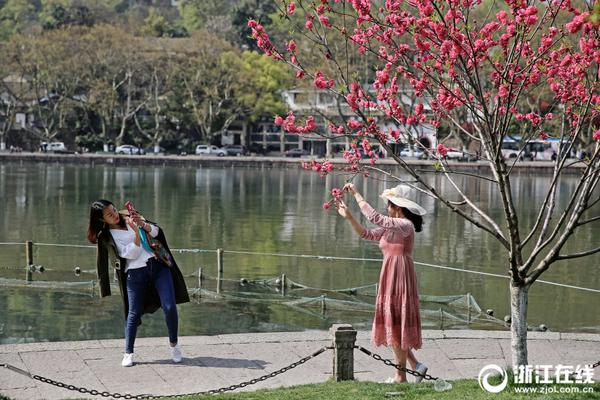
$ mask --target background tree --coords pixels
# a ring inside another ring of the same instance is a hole
[[[566,246],[582,226],[599,221],[598,215],[600,168],[600,130],[593,131],[594,144],[589,158],[578,162],[568,158],[574,146],[600,111],[600,30],[597,25],[600,6],[587,2],[552,1],[442,1],[420,0],[379,2],[362,0],[319,4],[302,1],[283,1],[278,3],[286,20],[293,24],[295,13],[302,12],[306,23],[289,30],[308,37],[315,45],[314,53],[324,54],[335,74],[305,68],[292,41],[282,50],[273,44],[263,26],[255,21],[248,22],[254,38],[265,53],[290,65],[319,89],[325,89],[340,97],[357,115],[345,125],[330,125],[332,135],[359,135],[359,140],[344,155],[353,174],[368,168],[359,162],[363,153],[376,162],[369,138],[389,150],[389,140],[400,140],[407,128],[426,121],[438,127],[441,121],[459,125],[452,117],[453,110],[463,109],[470,116],[475,137],[483,149],[483,156],[492,176],[474,176],[495,183],[503,209],[503,216],[489,215],[484,202],[468,197],[454,178],[461,173],[443,159],[448,149],[441,143],[431,155],[437,159],[434,169],[456,190],[454,194],[445,197],[437,183],[430,183],[413,167],[390,151],[391,156],[410,177],[407,181],[493,237],[505,251],[510,279],[512,353],[514,366],[527,364],[527,304],[529,287],[556,262],[598,253],[600,247],[573,251]],[[514,160],[505,160],[501,152],[503,140],[511,133],[511,123],[517,121],[528,126],[528,137],[547,137],[556,117],[563,119],[566,127],[557,137],[562,140],[544,201],[536,206],[538,217],[532,224],[523,222],[513,196]],[[371,54],[377,57],[375,80],[370,88],[346,71],[348,47],[359,54]],[[537,113],[527,103],[528,93],[547,89],[560,115]],[[286,118],[276,118],[286,131],[304,134],[318,129],[312,116],[301,125],[290,112]],[[566,205],[557,202],[558,181],[564,173],[577,174],[579,183],[569,193]],[[415,107],[407,108],[399,99],[401,82],[407,82],[418,101]],[[397,128],[382,128],[374,117],[376,110],[396,122]],[[325,175],[333,170],[333,164],[312,162],[308,167]],[[432,110],[432,115],[424,114],[425,104]]]

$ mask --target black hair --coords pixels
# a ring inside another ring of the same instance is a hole
[[[414,213],[407,208],[403,207],[401,207],[402,212],[405,218],[406,218],[412,222],[414,226],[416,232],[421,232],[422,230],[423,221],[423,217]]]
[[[401,210],[405,218],[412,222],[414,226],[415,231],[417,232],[421,232],[422,230],[423,221],[423,217],[412,212],[407,208],[405,207],[400,207],[388,200],[388,204],[393,206],[394,208],[399,209]]]
[[[115,206],[111,201],[100,199],[93,202],[90,209],[90,216],[89,225],[87,233],[87,240],[94,244],[98,242],[98,236],[100,232],[104,229],[106,229],[106,225],[103,220],[103,212],[105,208],[111,205]],[[123,216],[119,215],[119,223],[123,228],[125,225],[125,221]]]

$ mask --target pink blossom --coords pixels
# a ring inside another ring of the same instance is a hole
[[[347,124],[348,128],[353,129],[358,129],[362,127],[363,126],[361,122],[356,120],[349,120]]]
[[[320,15],[319,17],[319,21],[325,26],[329,28],[332,26],[330,22],[328,17],[323,15]]]
[[[600,141],[600,130],[595,130],[593,133],[593,140],[598,141]]]
[[[499,20],[502,25],[506,25],[507,23],[507,15],[506,11],[501,11],[496,14],[496,18]]]
[[[294,52],[296,49],[296,44],[294,40],[290,40],[287,45],[287,49],[291,52]]]
[[[287,13],[288,15],[292,15],[295,12],[296,6],[294,2],[295,1],[291,1],[288,5],[287,9]]]
[[[300,79],[304,77],[305,76],[305,72],[302,70],[297,70],[296,73],[296,78]]]
[[[440,156],[445,157],[447,154],[449,149],[441,143],[437,145],[437,152]]]
[[[342,190],[339,189],[339,188],[335,188],[331,190],[331,194],[334,198],[338,198],[342,196]]]
[[[323,203],[322,207],[324,208],[322,209],[328,210],[330,208],[330,204],[329,202],[325,202],[326,203]]]
[[[586,12],[574,17],[572,21],[566,24],[566,27],[570,34],[571,33],[575,33],[579,31],[582,27],[585,21],[585,18],[590,14]]]
[[[256,28],[256,27],[258,24],[259,23],[255,20],[252,19],[248,21],[247,26],[251,28]]]
[[[308,19],[307,19],[305,24],[305,28],[309,30],[312,30],[313,28],[313,24],[312,20]]]
[[[334,82],[331,78],[331,80],[327,80],[324,76],[322,72],[319,71],[315,73],[314,81],[314,85],[318,88],[323,89],[327,89],[333,87]]]
[[[281,126],[283,123],[283,118],[281,116],[277,115],[276,116],[274,120],[274,123],[277,125]]]
[[[508,96],[508,91],[506,86],[505,85],[501,85],[498,91],[498,95],[500,98],[504,98]]]

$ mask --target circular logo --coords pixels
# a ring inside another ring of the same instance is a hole
[[[482,368],[478,376],[478,382],[481,388],[491,393],[498,393],[505,389],[507,385],[508,381],[508,376],[505,370],[501,367],[494,364],[489,364]],[[489,382],[489,378],[500,373],[502,378],[502,382],[497,385],[493,385]]]

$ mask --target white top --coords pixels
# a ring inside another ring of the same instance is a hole
[[[110,229],[110,232],[114,240],[117,250],[119,256],[126,259],[126,263],[125,270],[141,268],[146,266],[146,261],[155,255],[144,249],[142,245],[138,246],[134,243],[135,237],[134,231],[127,225],[127,230],[115,229]],[[150,235],[154,238],[158,235],[159,229],[155,226],[151,224],[146,224],[151,227]]]

